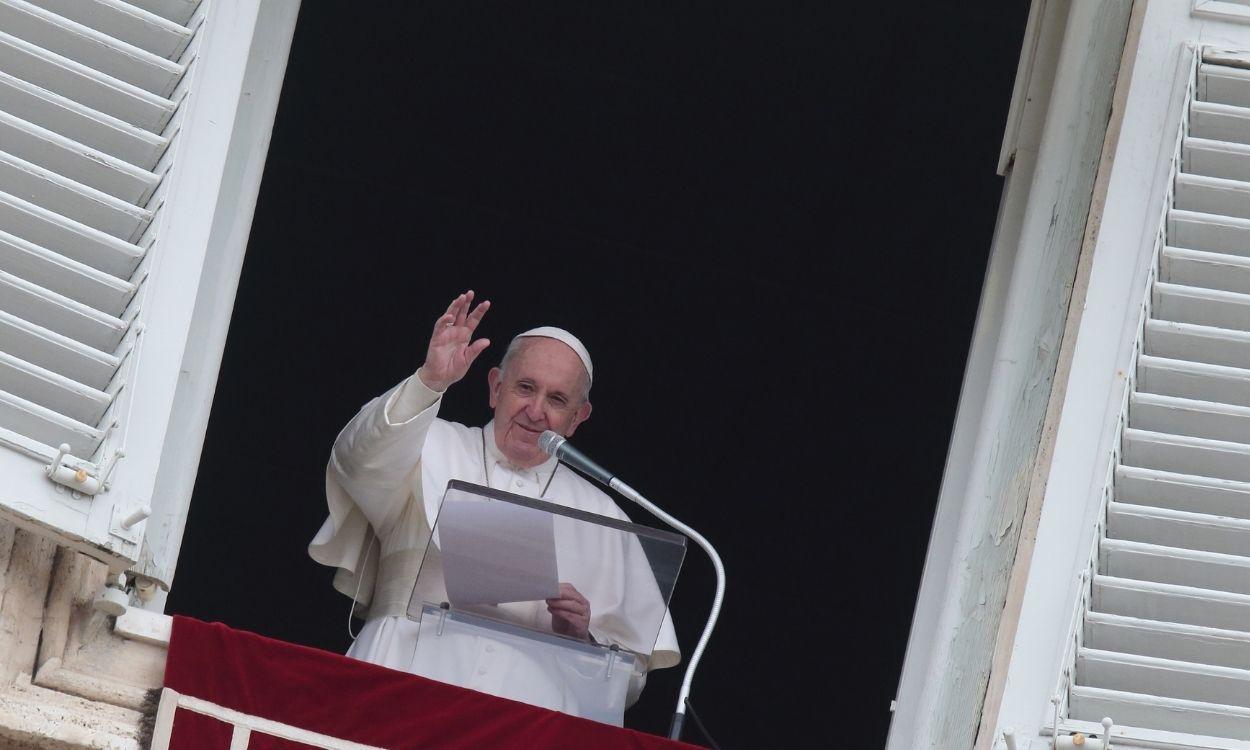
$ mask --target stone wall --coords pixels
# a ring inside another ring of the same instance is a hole
[[[117,619],[96,611],[92,603],[103,587],[108,573],[105,565],[25,530],[0,521],[0,748],[97,748],[113,750],[137,750],[141,745],[142,727],[148,693],[162,685],[168,635],[168,618],[134,609]]]

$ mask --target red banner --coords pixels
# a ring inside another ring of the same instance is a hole
[[[333,654],[175,615],[164,684],[177,691],[237,711],[354,742],[394,749],[449,750],[470,749],[530,750],[534,748],[616,750],[688,750],[694,746],[574,717]],[[180,708],[176,713],[171,748],[225,750],[230,745],[231,727],[224,723]],[[254,733],[248,750],[290,750],[309,746]]]

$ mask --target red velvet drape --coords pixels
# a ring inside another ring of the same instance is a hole
[[[423,750],[569,748],[615,750],[676,750],[695,747],[634,731],[617,728],[453,686],[326,652],[176,615],[165,674],[165,686],[235,710],[349,740],[387,748],[419,748]],[[175,716],[173,748],[184,749],[224,750],[229,747],[230,728],[218,721],[180,709]],[[253,734],[249,750],[303,748],[307,746]]]

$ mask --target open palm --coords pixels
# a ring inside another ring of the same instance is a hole
[[[468,290],[452,301],[444,314],[436,321],[427,350],[425,361],[419,372],[422,381],[433,390],[443,391],[464,377],[474,361],[491,343],[488,339],[473,340],[473,333],[490,307],[490,301],[484,301],[473,307],[474,291]]]

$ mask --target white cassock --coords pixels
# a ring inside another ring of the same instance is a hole
[[[358,611],[367,611],[367,621],[347,655],[391,668],[422,673],[413,663],[420,625],[405,615],[448,481],[458,479],[622,520],[629,520],[609,497],[553,458],[531,469],[514,469],[496,448],[492,425],[476,429],[436,418],[441,395],[427,388],[415,374],[364,406],[337,437],[327,469],[326,486],[329,517],[310,544],[308,553],[319,563],[337,567],[334,588],[358,601]],[[599,573],[561,574],[591,602],[590,633],[596,641],[651,655],[646,669],[668,668],[681,661],[675,633],[640,546],[636,543],[594,552],[623,558],[604,562]],[[516,650],[484,642],[474,653],[456,653],[465,668],[456,682],[466,687],[576,714],[573,698],[558,685],[542,685],[526,673]],[[533,627],[550,627],[550,616],[543,602],[510,605],[509,620]],[[628,703],[636,700],[646,676],[631,681]],[[424,565],[439,565],[439,555],[430,554]],[[601,545],[603,540],[585,540],[586,545]],[[655,621],[662,622],[656,639]]]

